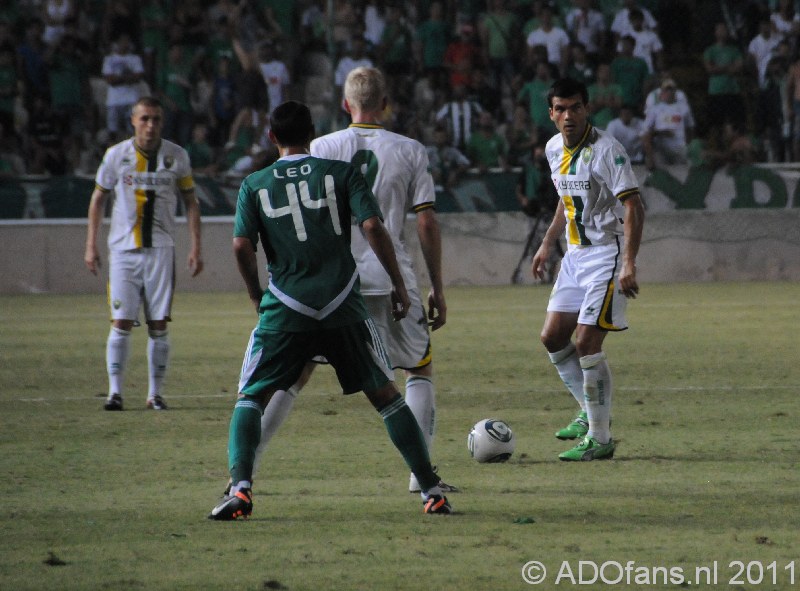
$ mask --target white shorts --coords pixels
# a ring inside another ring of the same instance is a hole
[[[597,327],[604,330],[616,331],[628,328],[625,314],[627,305],[627,299],[618,287],[618,277],[622,247],[620,238],[612,244],[572,248],[563,257],[559,273],[553,288],[547,308],[547,312],[556,312],[579,313],[578,323]]]
[[[411,301],[409,311],[406,317],[399,321],[394,321],[391,312],[391,296],[364,296],[367,309],[377,328],[381,339],[388,352],[389,361],[394,369],[413,369],[426,366],[431,362],[431,347],[426,314],[418,290],[411,290],[408,294]]]
[[[109,253],[109,275],[108,294],[112,320],[133,320],[138,322],[139,309],[143,306],[146,321],[171,320],[171,307],[175,284],[174,263],[174,247],[156,247],[125,251],[113,251]]]

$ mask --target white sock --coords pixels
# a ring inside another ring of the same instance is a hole
[[[109,333],[107,341],[106,356],[108,378],[109,384],[109,397],[113,394],[117,394],[122,395],[123,389],[124,375],[130,351],[130,341],[131,331],[127,331],[112,327]]]
[[[576,346],[571,342],[563,349],[553,353],[548,353],[550,358],[564,384],[580,406],[582,411],[586,411],[586,406],[584,392],[584,375],[577,355]]]
[[[170,349],[170,343],[168,337],[168,331],[162,331],[150,330],[147,347],[149,378],[149,382],[148,399],[152,399],[155,395],[160,395],[162,386],[166,372]]]
[[[425,491],[420,491],[420,495],[424,502],[431,496],[439,495],[442,496],[443,492],[440,487],[437,485]]]
[[[261,438],[256,450],[255,455],[252,474],[255,475],[260,464],[260,460],[270,440],[289,415],[299,391],[295,385],[287,390],[279,390],[275,392],[266,407],[261,418]]]
[[[580,357],[580,364],[583,370],[584,380],[584,389],[589,426],[588,436],[595,438],[600,443],[607,443],[611,439],[610,426],[610,420],[612,396],[612,381],[610,369],[604,351],[596,354]]]
[[[430,453],[435,430],[435,387],[431,379],[427,377],[414,375],[409,377],[406,381],[405,390],[405,400],[407,405],[416,419],[422,432],[426,444]]]
[[[233,495],[243,489],[252,489],[252,482],[248,481],[240,481],[237,483],[232,485],[229,492],[230,495]]]

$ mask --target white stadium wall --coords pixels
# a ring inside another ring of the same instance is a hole
[[[800,281],[800,208],[764,208],[715,211],[692,210],[648,213],[638,263],[640,282],[785,280]],[[105,293],[105,268],[97,278],[86,270],[83,260],[86,225],[84,220],[27,220],[0,222],[0,294],[47,293]],[[516,213],[454,213],[439,215],[443,239],[444,276],[447,285],[508,285],[523,252],[531,219]],[[185,262],[188,246],[188,233],[183,219],[178,222],[176,262],[178,289],[185,291],[234,291],[243,288],[231,252],[232,217],[209,218],[204,219],[203,234],[205,269],[197,278],[190,278]],[[423,268],[412,219],[406,231],[419,270]],[[530,283],[529,261],[522,264],[522,283]],[[426,278],[421,274],[421,285],[427,285]]]

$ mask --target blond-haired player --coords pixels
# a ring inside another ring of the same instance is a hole
[[[310,146],[312,156],[350,162],[361,171],[378,202],[394,247],[411,301],[408,316],[395,323],[390,314],[391,281],[360,231],[353,231],[351,241],[352,251],[358,267],[362,292],[369,312],[387,349],[393,368],[405,370],[405,401],[416,417],[430,451],[435,428],[435,393],[429,329],[436,330],[445,325],[447,310],[442,279],[440,230],[435,214],[435,191],[425,147],[420,142],[385,129],[381,122],[388,100],[384,77],[377,68],[359,67],[349,72],[344,85],[344,105],[352,120],[348,128],[315,139]],[[256,458],[261,456],[267,443],[286,417],[298,392],[310,374],[310,368],[294,387],[277,393],[266,408],[262,420],[262,437]],[[427,315],[421,299],[404,230],[405,217],[410,212],[416,215],[418,235],[430,282]],[[409,492],[420,492],[420,485],[412,472],[409,483]],[[454,492],[456,488],[440,481],[443,492]]]

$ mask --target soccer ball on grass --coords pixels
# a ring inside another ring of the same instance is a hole
[[[513,453],[515,448],[515,436],[507,423],[499,419],[487,418],[479,421],[474,425],[468,436],[468,448],[471,456],[479,463],[498,463],[507,461]]]

